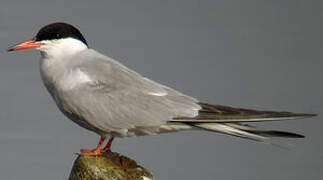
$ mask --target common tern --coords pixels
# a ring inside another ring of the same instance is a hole
[[[149,135],[186,130],[207,130],[259,141],[264,141],[273,137],[301,138],[305,136],[295,133],[258,128],[244,123],[266,121],[285,120],[312,117],[316,114],[255,110],[203,103],[196,99],[181,93],[171,88],[153,81],[126,67],[117,61],[96,51],[88,46],[87,42],[79,30],[70,24],[60,22],[47,25],[40,29],[35,37],[12,47],[8,51],[31,49],[39,50],[41,54],[40,65],[41,76],[44,84],[62,113],[80,126],[96,133],[100,136],[100,140],[95,150],[81,150],[82,154],[89,155],[99,155],[110,150],[114,137],[128,137]],[[106,137],[110,138],[106,146],[102,148]]]

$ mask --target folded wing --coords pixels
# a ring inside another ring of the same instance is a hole
[[[67,88],[62,90],[59,95],[62,100],[64,110],[73,114],[84,120],[89,125],[106,132],[127,130],[139,127],[157,127],[165,124],[169,121],[178,116],[193,117],[197,116],[198,112],[201,108],[196,99],[187,96],[167,87],[150,80],[127,68],[116,61],[100,54],[93,50],[88,50],[78,55],[76,64],[71,69],[71,78],[65,77],[65,79],[78,80],[72,88]],[[60,83],[65,85],[68,83]]]

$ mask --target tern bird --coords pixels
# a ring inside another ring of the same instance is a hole
[[[258,141],[263,141],[272,137],[301,138],[305,136],[295,133],[264,129],[245,124],[247,122],[255,122],[296,119],[316,116],[312,114],[269,111],[264,111],[209,104],[201,102],[194,98],[181,93],[173,89],[153,81],[124,66],[115,60],[89,48],[87,41],[78,29],[69,24],[59,22],[47,25],[40,29],[35,37],[12,47],[7,51],[14,51],[28,49],[36,49],[41,52],[40,69],[42,79],[47,89],[63,114],[80,126],[96,133],[101,137],[97,147],[93,150],[80,150],[84,155],[99,155],[109,150],[114,137],[128,137],[149,135],[195,129],[212,131],[240,137]],[[106,137],[110,138],[106,146],[102,148]]]

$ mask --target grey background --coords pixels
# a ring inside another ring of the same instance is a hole
[[[12,180],[23,179],[29,180],[40,179],[52,180],[67,179],[70,169],[79,149],[95,147],[99,137],[79,127],[64,117],[59,111],[42,84],[39,75],[39,52],[29,51],[8,54],[5,50],[8,46],[32,37],[42,26],[55,21],[64,21],[76,25],[83,32],[91,47],[118,60],[129,67],[152,79],[207,102],[253,108],[294,111],[323,114],[322,56],[323,6],[322,1],[310,1],[290,0],[286,1],[264,0],[213,0],[205,1],[179,0],[175,1],[167,0],[63,1],[29,0],[31,1],[2,0],[0,8],[0,125],[0,179]],[[113,150],[133,158],[152,171],[158,180],[176,179],[181,180],[196,179],[211,180],[216,179],[223,180],[238,179],[263,180],[282,179],[286,180],[321,179],[323,165],[322,118],[318,117],[310,119],[260,124],[269,127],[273,127],[305,134],[307,139],[281,142],[291,150],[285,150],[272,146],[208,132],[183,132],[146,137],[118,139],[113,143]]]

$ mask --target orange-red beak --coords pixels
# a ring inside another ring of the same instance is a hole
[[[40,47],[43,43],[36,42],[33,40],[29,40],[25,41],[14,46],[9,48],[8,51],[14,51],[21,50],[32,49]]]

